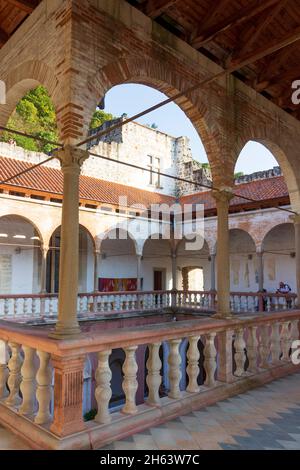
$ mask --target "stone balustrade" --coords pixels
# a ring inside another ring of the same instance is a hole
[[[185,317],[173,322],[102,331],[100,322],[98,330],[93,328],[93,334],[84,331],[77,339],[56,341],[48,337],[49,331],[35,327],[3,324],[0,329],[0,423],[14,429],[37,448],[95,448],[111,441],[208,404],[296,371],[300,367],[291,363],[292,342],[299,338],[299,327],[300,311],[296,311],[269,313],[262,316],[252,315],[227,321],[205,317],[187,321]],[[95,385],[92,397],[96,407],[95,419],[86,423],[83,419],[83,383],[84,365],[88,355],[96,358]],[[110,358],[114,349],[123,348],[124,354],[122,387],[125,399],[120,409],[116,411],[110,407],[114,378],[110,363]],[[142,345],[147,349],[145,401],[139,405],[136,397],[138,388],[141,384],[138,379],[139,367],[144,367],[145,361],[139,361],[137,352]],[[163,344],[168,352],[166,358],[161,355]],[[163,376],[163,370],[167,371],[167,378]]]
[[[149,312],[172,308],[181,309],[191,309],[195,311],[214,312],[217,308],[217,293],[213,291],[177,291],[152,291],[104,292],[85,293],[79,294],[77,303],[78,315],[82,318],[90,318],[96,315],[101,315],[117,313],[142,312]],[[41,320],[50,322],[56,320],[58,309],[58,294],[43,294],[27,295],[0,295],[0,319],[24,322]],[[236,313],[249,312],[266,312],[292,310],[296,308],[297,294],[257,293],[231,292],[231,310]]]

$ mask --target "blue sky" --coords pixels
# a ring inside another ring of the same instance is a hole
[[[173,103],[172,103],[139,119],[138,121],[143,124],[150,124],[155,123],[160,130],[176,137],[183,136],[189,137],[190,143],[194,158],[202,162],[207,162],[205,150],[199,137],[192,124],[181,109]],[[116,116],[126,113],[129,117],[165,99],[165,95],[152,88],[143,85],[125,84],[113,88],[107,93],[105,103],[105,111],[109,112]],[[244,148],[240,155],[237,163],[236,170],[244,172],[245,174],[271,168],[278,165],[272,154],[263,146],[255,142],[249,142]]]

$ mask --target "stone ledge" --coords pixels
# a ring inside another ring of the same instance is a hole
[[[277,379],[300,371],[300,365],[296,366],[289,363],[285,363],[280,366],[265,370],[255,375],[239,378],[229,384],[218,382],[216,387],[212,389],[202,387],[200,393],[194,394],[183,392],[181,399],[173,400],[162,398],[162,407],[149,407],[145,405],[140,405],[138,414],[131,416],[125,415],[119,412],[112,415],[112,423],[105,425],[98,425],[93,422],[88,422],[86,431],[60,439],[44,427],[39,426],[31,422],[28,418],[20,416],[11,409],[0,403],[0,421],[3,426],[8,428],[34,449],[71,450],[79,449],[88,450],[96,449],[117,440],[123,439],[131,435],[142,431],[152,426],[161,424],[177,417],[213,404],[217,402],[263,385]]]

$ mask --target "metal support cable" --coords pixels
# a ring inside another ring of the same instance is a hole
[[[42,142],[46,144],[55,145],[56,147],[63,148],[64,146],[63,144],[56,142],[54,142],[52,141],[42,137],[36,136],[19,131],[0,126],[0,130],[7,132],[24,137],[41,142]]]

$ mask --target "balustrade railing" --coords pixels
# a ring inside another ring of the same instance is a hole
[[[19,418],[26,417],[20,428],[27,438],[39,436],[38,441],[46,442],[46,446],[73,445],[65,438],[74,436],[76,446],[99,446],[131,431],[149,426],[159,419],[165,420],[195,405],[224,398],[224,393],[236,393],[250,386],[253,377],[253,386],[300,369],[290,363],[293,341],[299,339],[299,311],[268,314],[252,319],[237,319],[229,322],[218,320],[202,319],[164,323],[146,328],[136,327],[128,329],[106,331],[106,335],[94,331],[92,336],[85,332],[75,340],[54,341],[34,330],[32,334],[22,331],[20,326],[0,326],[0,420],[18,429]],[[83,419],[83,381],[84,365],[88,355],[94,356],[96,387],[91,391],[96,407],[93,421],[86,424]],[[145,368],[145,359],[136,353],[142,345],[147,345],[145,402],[139,405],[136,398],[138,387],[144,386],[144,379],[138,384],[139,368]],[[110,405],[113,388],[118,376],[124,392],[124,400],[120,411],[113,411]],[[110,360],[114,349],[123,348],[125,359],[122,366],[122,374],[115,375]],[[163,382],[169,385],[162,388]]]
[[[217,293],[213,291],[177,291],[150,291],[106,292],[83,293],[78,295],[77,307],[79,316],[89,318],[95,315],[119,313],[159,311],[170,307],[191,309],[197,311],[209,312],[217,310]],[[18,321],[39,320],[55,320],[58,312],[58,294],[27,295],[0,295],[0,319]],[[296,308],[296,294],[258,293],[232,292],[230,297],[231,309],[234,313],[253,312],[267,312],[291,310]]]

